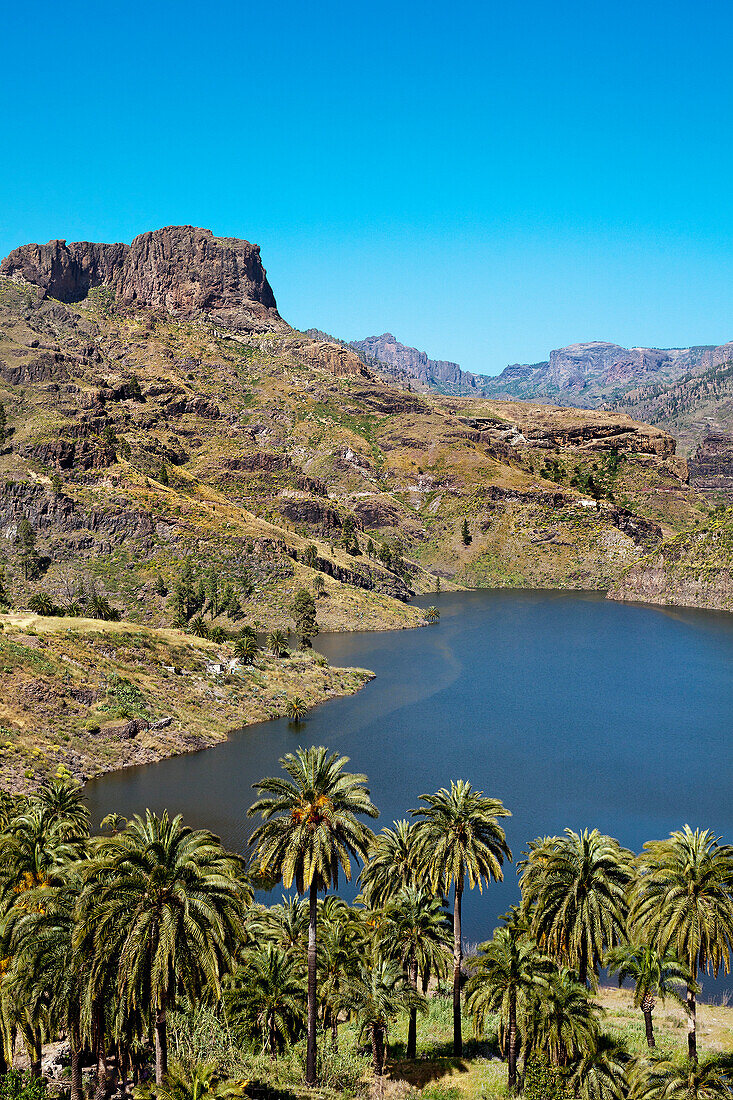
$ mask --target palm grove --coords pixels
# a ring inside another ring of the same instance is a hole
[[[462,1054],[462,1016],[470,1017],[477,1037],[496,1031],[507,1066],[507,1087],[533,1097],[596,1097],[731,1096],[726,1077],[715,1060],[697,1057],[696,1000],[701,975],[728,970],[733,929],[733,850],[707,832],[685,828],[635,854],[595,830],[534,839],[517,863],[522,897],[490,939],[464,960],[461,918],[463,893],[500,879],[512,857],[500,822],[510,811],[463,780],[422,798],[410,816],[375,834],[368,823],[378,816],[364,776],[347,771],[348,758],[314,747],[285,755],[281,773],[257,783],[249,861],[224,849],[216,837],[165,814],[106,818],[104,836],[91,836],[81,789],[67,778],[54,778],[32,796],[3,797],[0,824],[0,1074],[9,1074],[14,1052],[23,1042],[34,1078],[40,1075],[43,1044],[63,1035],[70,1046],[70,1100],[130,1095],[201,1096],[226,1091],[226,1069],[181,1056],[169,1060],[171,1019],[178,1038],[202,1012],[243,1047],[273,1063],[303,1048],[305,1083],[316,1085],[344,1027],[370,1052],[373,1075],[385,1073],[390,1028],[399,1018],[407,1022],[406,1059],[417,1057],[420,1019],[445,991],[453,1002],[453,1054]],[[603,966],[634,986],[634,1003],[643,1015],[648,1053],[636,1058],[604,1036],[593,996]],[[675,1063],[656,1057],[653,1013],[656,1002],[669,996],[685,1003],[688,1032],[687,1060]],[[276,905],[256,904],[252,892],[281,884],[291,893]],[[339,881],[358,874],[361,892],[352,905],[338,897]]]

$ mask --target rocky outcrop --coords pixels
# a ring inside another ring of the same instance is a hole
[[[215,238],[210,230],[188,226],[173,226],[142,234],[134,239],[131,245],[78,242],[68,245],[61,239],[44,245],[29,244],[12,251],[0,266],[0,274],[39,286],[47,295],[65,302],[81,301],[93,287],[108,285],[121,305],[141,305],[186,318],[203,318],[230,329],[244,331],[279,331],[287,328],[277,312],[276,303],[260,258],[259,246],[236,238]]]
[[[695,489],[722,490],[733,493],[733,436],[720,433],[710,433],[698,448],[693,457],[688,460],[690,483]]]
[[[177,317],[205,317],[228,328],[260,331],[285,327],[277,314],[276,303],[260,258],[260,247],[239,239],[214,237],[211,231],[190,226],[174,226],[142,234],[134,239],[115,282],[116,295],[122,303],[144,305],[162,309]]]
[[[699,607],[720,610],[733,610],[733,511],[729,510],[711,517],[706,526],[689,530],[663,543],[653,552],[630,567],[609,591],[609,596],[614,599],[665,605]]]
[[[366,366],[352,350],[342,344],[328,341],[316,341],[303,345],[299,350],[299,358],[308,366],[320,368],[327,371],[337,377],[361,377],[369,379],[372,375]]]
[[[279,506],[280,514],[292,523],[303,524],[316,528],[324,535],[328,536],[333,531],[341,528],[342,521],[338,511],[321,500],[308,497],[296,497],[292,497]]]
[[[112,284],[122,270],[129,248],[126,244],[99,244],[88,242],[76,242],[69,245],[63,240],[53,240],[44,245],[28,244],[15,249],[0,263],[0,274],[11,277],[20,277],[27,282],[40,287],[50,296],[66,303],[79,301],[85,297],[91,288],[106,284]]]
[[[78,541],[78,532],[90,532],[100,537],[110,545],[121,545],[134,541],[147,548],[152,545],[154,530],[153,516],[146,512],[112,505],[105,509],[85,509],[66,496],[49,492],[40,485],[27,482],[7,482],[0,486],[0,539],[14,540],[20,519],[25,515],[38,533],[44,536],[75,535],[70,542],[80,547],[94,544],[88,540]]]
[[[636,421],[625,413],[602,410],[582,410],[520,402],[486,401],[486,410],[494,413],[494,417],[488,416],[462,422],[477,424],[481,433],[496,442],[504,442],[514,448],[529,447],[547,449],[565,448],[586,451],[607,451],[614,449],[620,453],[645,454],[668,460],[675,455],[676,443],[672,436],[658,428]],[[496,417],[504,424],[501,430],[495,427]]]

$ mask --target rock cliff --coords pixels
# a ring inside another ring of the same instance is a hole
[[[702,443],[688,463],[690,478],[690,484],[699,489],[710,490],[721,490],[733,494],[733,436],[719,433],[710,433]]]
[[[130,245],[77,242],[68,245],[62,240],[25,245],[11,252],[0,266],[0,274],[24,280],[41,288],[48,296],[69,303],[82,301],[93,287],[109,286],[120,304],[152,307],[182,318],[203,318],[238,331],[278,331],[287,328],[277,312],[276,302],[261,261],[259,247],[244,240],[214,237],[211,231],[190,226],[173,226],[141,234]]]
[[[353,342],[352,346],[370,362],[374,361],[386,368],[388,373],[402,381],[413,379],[432,389],[451,394],[481,393],[483,384],[490,379],[463,371],[456,362],[430,359],[425,352],[402,344],[390,333],[380,335]]]
[[[647,556],[634,563],[610,589],[609,596],[614,599],[663,605],[698,607],[729,611],[733,610],[733,510],[717,510],[705,524],[695,529],[686,531],[663,543]]]

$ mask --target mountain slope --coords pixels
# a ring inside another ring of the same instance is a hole
[[[733,611],[733,509],[720,508],[713,512],[709,519],[698,527],[681,533],[663,544],[631,566],[612,587],[608,595],[615,599],[669,605],[705,607],[720,610]]]
[[[674,383],[642,386],[629,391],[613,406],[627,412],[631,415],[658,425],[673,434],[680,441],[683,452],[691,451],[710,431],[733,433],[733,360],[730,358],[723,362],[709,367],[699,374],[688,373]]]
[[[68,245],[26,246],[4,261],[0,281],[0,395],[8,424],[0,456],[0,528],[8,548],[6,587],[18,607],[42,590],[59,603],[89,606],[102,597],[132,620],[160,626],[172,623],[171,598],[187,569],[202,613],[211,626],[246,620],[270,629],[293,626],[290,604],[300,586],[314,587],[318,574],[326,587],[317,609],[322,629],[416,626],[424,617],[407,603],[412,592],[432,591],[437,583],[606,586],[641,552],[701,514],[669,436],[623,415],[408,393],[380,379],[349,347],[293,331],[281,320],[256,247],[188,227],[173,227],[140,237],[130,246]],[[21,529],[24,515],[35,533],[37,562],[28,577]],[[239,608],[234,620],[208,592],[212,584]]]

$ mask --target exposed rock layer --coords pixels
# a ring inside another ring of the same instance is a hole
[[[733,436],[712,432],[703,442],[688,463],[690,475],[690,484],[697,488],[733,491]]]
[[[259,246],[240,239],[214,237],[211,231],[190,226],[174,226],[142,234],[134,239],[131,245],[78,242],[68,245],[62,240],[52,241],[45,245],[29,244],[13,250],[0,266],[0,274],[21,279],[42,288],[47,295],[65,302],[80,301],[94,287],[109,285],[120,303],[141,305],[160,309],[180,317],[203,317],[229,328],[247,331],[279,330],[285,327],[277,312],[276,303],[260,258]]]

